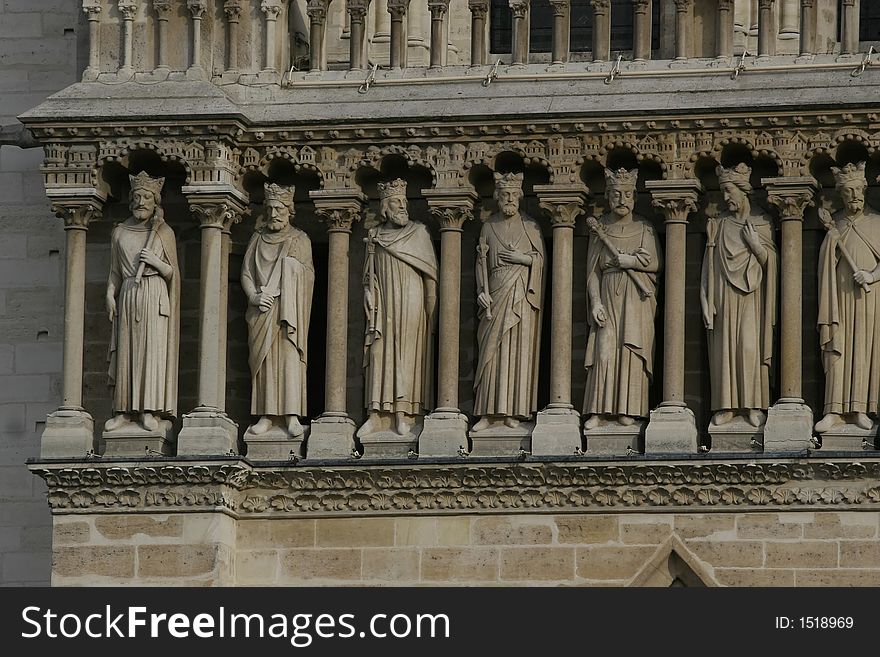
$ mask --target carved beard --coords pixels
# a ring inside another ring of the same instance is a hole
[[[152,210],[145,206],[139,205],[131,208],[132,214],[134,218],[141,222],[144,222],[150,219],[154,215],[155,209]]]
[[[864,207],[864,201],[861,199],[854,199],[845,203],[847,210],[850,214],[857,214],[863,211]]]
[[[501,205],[501,210],[504,215],[508,217],[511,217],[516,215],[518,211],[518,203],[506,203]]]
[[[268,229],[273,232],[279,232],[289,223],[289,219],[286,217],[278,217],[274,219],[270,219],[267,224]]]
[[[633,208],[628,205],[624,204],[619,204],[613,208],[614,212],[620,216],[623,217],[631,213]]]
[[[408,215],[408,211],[405,209],[401,209],[393,213],[389,211],[386,214],[386,216],[390,222],[399,227],[403,227],[407,224],[409,220]]]

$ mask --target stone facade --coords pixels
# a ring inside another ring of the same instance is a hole
[[[55,526],[52,582],[58,584],[522,583],[740,585],[767,583],[809,585],[876,582],[877,472],[875,433],[820,450],[811,427],[825,386],[815,335],[817,307],[816,255],[824,233],[815,208],[839,208],[830,167],[867,161],[868,203],[876,205],[879,133],[876,72],[848,29],[841,42],[825,34],[838,18],[804,3],[804,33],[790,39],[793,2],[776,2],[757,17],[735,13],[748,3],[660,2],[660,48],[640,61],[610,62],[597,41],[591,55],[567,52],[564,21],[557,23],[551,66],[529,48],[523,13],[514,7],[514,45],[499,65],[480,34],[482,3],[409,3],[409,21],[433,27],[406,37],[377,3],[332,3],[241,0],[223,3],[189,0],[169,15],[165,2],[85,0],[82,21],[89,29],[83,80],[20,116],[44,147],[44,189],[66,229],[64,370],[49,406],[39,459],[29,467],[46,482]],[[724,207],[716,169],[744,163],[751,168],[756,204],[774,217],[781,253],[779,350],[770,385],[771,409],[763,437],[733,451],[712,446],[706,338],[698,302],[707,221]],[[363,370],[365,237],[378,207],[379,183],[397,178],[405,182],[411,216],[426,225],[440,257],[437,395],[416,450],[377,455],[355,440],[354,428],[365,420]],[[108,448],[101,428],[112,412],[105,361],[110,335],[104,300],[113,224],[128,217],[129,176],[143,171],[165,179],[161,205],[176,236],[181,290],[178,393],[169,457],[135,442],[121,450]],[[585,284],[589,217],[606,213],[604,170],[638,170],[634,213],[654,223],[664,252],[656,325],[657,343],[647,428],[599,458],[580,435],[587,329]],[[549,260],[535,428],[486,448],[503,462],[468,456],[477,352],[476,255],[482,220],[494,212],[493,174],[522,173],[524,213],[536,218]],[[308,373],[309,437],[278,462],[249,458],[241,438],[251,420],[245,297],[238,279],[245,248],[261,220],[264,184],[295,185],[295,223],[312,241],[315,272]],[[633,46],[651,31],[637,16]],[[44,217],[44,235],[60,227]],[[760,57],[737,57],[744,46]]]

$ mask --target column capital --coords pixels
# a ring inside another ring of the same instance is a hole
[[[353,224],[362,218],[363,212],[367,199],[365,195],[358,190],[351,189],[337,190],[310,190],[310,196],[315,204],[317,214],[327,225],[328,233],[339,232],[349,233]]]
[[[771,9],[773,4],[776,0],[758,0],[759,10],[766,10]],[[843,0],[845,4],[847,0]]]
[[[635,13],[647,13],[652,0],[633,0],[633,8]]]
[[[800,0],[801,7],[810,9],[814,7],[815,5],[815,0]]]
[[[728,11],[734,9],[734,0],[717,0],[718,8],[719,11]]]
[[[509,0],[509,5],[514,18],[524,19],[528,15],[529,9],[529,0]]]
[[[554,16],[565,16],[568,11],[570,7],[570,0],[550,0],[550,4],[553,11]]]
[[[171,0],[153,0],[152,5],[153,9],[157,16],[158,20],[168,20],[170,16],[172,5]]]
[[[191,185],[182,187],[182,192],[186,199],[192,212],[199,218],[200,228],[217,228],[224,231],[229,231],[232,225],[240,222],[243,216],[248,213],[248,196],[234,187],[227,185]]]
[[[806,177],[792,177],[762,178],[761,182],[768,193],[768,201],[778,209],[781,221],[802,221],[806,208],[815,205],[814,196],[819,187],[812,177]]]
[[[406,16],[410,0],[387,0],[387,10],[391,17],[395,19],[401,20]]]
[[[422,192],[427,201],[431,213],[439,222],[442,232],[452,230],[460,232],[465,221],[473,219],[473,212],[478,196],[473,190],[455,188],[447,189],[427,189]]]
[[[201,19],[207,9],[207,0],[187,0],[187,6],[194,19]]]
[[[229,22],[239,22],[242,11],[240,0],[225,0],[223,8]]]
[[[539,198],[539,207],[549,215],[554,228],[561,227],[573,228],[577,217],[584,213],[586,201],[589,195],[589,191],[585,184],[571,184],[569,185],[537,185],[533,188]]]
[[[665,218],[665,223],[669,224],[676,223],[687,223],[688,214],[696,211],[697,207],[696,203],[703,190],[701,183],[695,179],[683,179],[681,180],[655,180],[646,182],[646,186],[652,197],[652,204],[663,211]]]
[[[688,12],[691,8],[693,4],[693,0],[674,0],[675,7],[677,12],[680,13]]]
[[[70,189],[72,188],[59,189],[47,188],[46,193],[50,201],[52,212],[59,218],[64,220],[65,230],[87,230],[90,222],[100,220],[103,215],[103,210],[107,195],[103,191],[93,188]]]
[[[316,20],[322,22],[326,20],[326,16],[329,4],[329,0],[307,0],[307,14],[312,20]]]
[[[124,20],[128,21],[133,20],[137,11],[138,7],[136,0],[119,0],[118,5],[118,9]]]
[[[611,0],[590,0],[590,4],[595,14],[604,14],[610,11]]]
[[[87,14],[87,20],[92,21],[98,21],[100,17],[99,15],[102,11],[102,7],[100,4],[100,0],[83,0],[82,11]]]
[[[369,8],[369,0],[346,0],[346,10],[353,18],[357,18],[363,20]]]
[[[842,4],[845,6],[854,6],[855,4],[855,0],[842,0]]]
[[[276,0],[263,0],[260,6],[262,12],[266,15],[266,19],[272,21],[277,19],[282,9],[280,4],[278,4]]]
[[[428,8],[432,17],[441,17],[448,12],[450,0],[428,0]]]
[[[468,0],[468,7],[475,18],[484,18],[487,16],[489,9],[489,0]]]

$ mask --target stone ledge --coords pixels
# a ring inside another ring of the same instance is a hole
[[[590,512],[763,511],[771,509],[880,510],[880,454],[857,460],[809,457],[793,459],[712,459],[707,457],[673,461],[652,460],[646,457],[625,460],[589,461],[581,459],[505,462],[490,459],[432,463],[332,464],[293,466],[255,466],[243,458],[202,460],[160,459],[89,462],[30,460],[29,469],[47,482],[49,507],[57,514],[139,512],[187,512],[220,511],[236,518],[480,514],[516,511],[540,513]]]

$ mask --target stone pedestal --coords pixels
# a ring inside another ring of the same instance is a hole
[[[425,417],[423,429],[419,437],[417,450],[420,457],[457,456],[461,448],[468,452],[468,421],[466,416],[457,412],[446,412],[436,411]]]
[[[867,449],[876,450],[878,429],[878,425],[875,420],[873,427],[867,430],[860,428],[854,424],[848,423],[842,423],[821,434],[821,448],[822,452],[834,451],[860,452]]]
[[[362,459],[366,460],[380,458],[406,458],[411,451],[417,451],[419,444],[419,437],[423,430],[423,425],[419,423],[414,425],[408,433],[404,435],[399,434],[388,427],[365,436],[359,439],[363,449]]]
[[[764,452],[795,451],[807,450],[812,447],[811,440],[813,432],[813,417],[811,409],[800,399],[787,399],[783,398],[768,410],[766,423],[764,427]]]
[[[521,450],[531,452],[531,438],[536,422],[522,422],[516,427],[512,428],[505,426],[502,421],[498,423],[478,432],[470,431],[469,436],[471,440],[472,448],[470,454],[474,456],[518,456]]]
[[[41,438],[41,445],[40,454],[41,458],[82,458],[89,452],[95,450],[93,418],[86,411],[66,410],[58,410],[48,415],[44,431]]]
[[[102,436],[105,443],[104,456],[111,457],[121,457],[168,456],[172,454],[173,448],[172,422],[168,420],[159,420],[159,427],[153,431],[146,430],[141,425],[134,422],[130,422],[116,430],[103,432]]]
[[[535,429],[532,433],[531,450],[532,455],[541,456],[570,455],[576,453],[581,446],[580,415],[572,409],[558,410],[548,409],[537,413]]]
[[[708,431],[711,438],[711,452],[716,453],[724,452],[743,453],[761,452],[763,441],[763,426],[755,427],[742,416],[736,416],[729,422],[719,426],[710,423]]]
[[[312,421],[310,434],[306,449],[306,455],[308,459],[349,459],[355,446],[354,439],[356,428],[355,422],[346,416],[322,416]]]
[[[680,405],[666,405],[662,404],[655,410],[651,411],[648,425],[645,431],[645,454],[698,454],[699,443],[694,414],[688,407]]]
[[[583,434],[585,441],[585,453],[589,455],[614,455],[623,456],[628,455],[632,452],[643,452],[644,434],[648,422],[644,419],[635,421],[632,425],[626,426],[620,424],[616,421],[602,419],[597,427],[590,429],[584,429]]]
[[[223,413],[195,411],[183,416],[183,427],[178,437],[177,456],[208,456],[225,455],[231,452],[238,454],[238,425]]]
[[[247,446],[247,458],[252,461],[286,461],[299,459],[304,456],[303,446],[309,435],[311,429],[306,426],[303,434],[295,437],[291,436],[285,427],[275,425],[265,432],[260,434],[253,434],[249,428],[244,435],[244,441]]]

